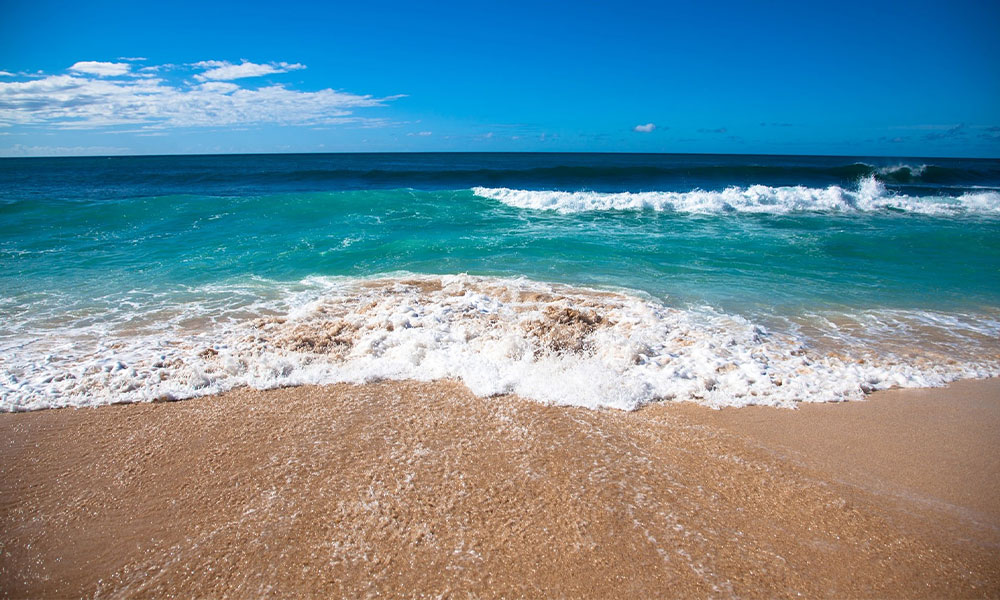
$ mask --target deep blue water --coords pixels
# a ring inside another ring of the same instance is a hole
[[[481,186],[531,189],[588,190],[611,192],[660,190],[685,191],[698,188],[710,190],[752,185],[825,187],[830,185],[853,186],[858,180],[873,174],[897,191],[910,192],[918,189],[933,192],[980,187],[1000,188],[1000,161],[979,159],[718,155],[507,153],[378,153],[366,154],[237,155],[47,158],[0,158],[0,198],[12,202],[27,197],[98,199],[185,194],[222,195],[270,194],[284,192],[388,189],[455,190]]]

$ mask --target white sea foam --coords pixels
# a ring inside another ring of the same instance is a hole
[[[514,393],[546,403],[633,409],[654,400],[689,400],[712,406],[774,405],[791,406],[800,401],[858,400],[866,391],[894,386],[934,386],[958,378],[1000,374],[996,343],[1000,321],[923,313],[868,314],[852,321],[831,315],[804,318],[775,333],[743,318],[708,309],[676,309],[631,294],[602,292],[528,281],[460,276],[412,276],[367,280],[311,278],[291,286],[256,284],[239,288],[190,291],[191,302],[142,300],[131,306],[115,303],[120,315],[78,313],[45,323],[30,321],[15,330],[5,323],[0,341],[0,410],[20,410],[195,397],[241,386],[264,388],[311,383],[366,382],[381,379],[459,379],[481,396]],[[866,331],[885,338],[904,323],[911,324],[905,354],[878,348]],[[914,353],[914,340],[924,333],[942,344],[924,355]]]
[[[778,214],[813,212],[836,213],[858,213],[882,211],[895,211],[940,216],[950,216],[966,214],[1000,216],[1000,193],[994,190],[964,194],[955,197],[933,196],[922,197],[891,193],[873,176],[861,181],[856,189],[851,190],[836,186],[813,188],[799,186],[775,187],[760,185],[745,187],[730,187],[720,191],[697,190],[682,192],[661,191],[606,193],[587,191],[547,191],[476,187],[471,191],[480,197],[492,199],[517,208],[556,211],[563,214],[591,211],[632,211],[643,210],[706,214],[745,213]]]
[[[927,164],[916,165],[916,166],[903,163],[900,163],[895,165],[882,167],[878,168],[877,171],[880,175],[899,175],[904,173],[908,173],[910,177],[920,178],[927,168]]]

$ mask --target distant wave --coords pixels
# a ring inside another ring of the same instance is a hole
[[[769,164],[761,157],[762,164],[700,164],[669,162],[670,158],[648,158],[653,164],[628,164],[624,158],[607,157],[606,162],[582,165],[568,164],[540,165],[515,157],[465,162],[441,159],[424,164],[385,165],[374,163],[343,164],[348,160],[281,161],[277,160],[186,160],[126,159],[129,168],[116,168],[120,161],[104,161],[85,168],[73,162],[59,162],[51,177],[41,164],[38,169],[0,169],[0,204],[11,201],[10,190],[30,190],[32,196],[56,197],[117,198],[192,193],[225,195],[252,192],[394,189],[402,188],[459,190],[476,186],[492,188],[623,191],[704,189],[720,190],[730,186],[748,186],[758,183],[773,186],[852,186],[856,181],[872,178],[891,187],[1000,188],[1000,166],[986,161],[945,166],[912,161],[888,166],[858,162],[843,164]]]
[[[909,182],[917,179],[921,179],[926,172],[930,169],[931,173],[940,172],[946,172],[950,170],[923,164],[915,166],[904,164],[899,164],[895,165],[882,167],[875,169],[875,173],[878,178],[882,180],[888,180],[904,182]]]
[[[837,186],[814,188],[799,186],[775,187],[760,185],[727,188],[721,191],[696,190],[684,192],[626,192],[616,193],[520,190],[516,189],[477,187],[472,190],[474,194],[518,208],[573,213],[589,211],[629,211],[644,210],[707,214],[744,213],[779,214],[810,212],[845,213],[888,211],[944,216],[970,214],[1000,216],[1000,192],[990,191],[963,194],[955,197],[937,196],[918,197],[888,192],[884,184],[873,176],[868,176],[853,190]]]
[[[644,165],[622,166],[576,166],[570,165],[522,168],[432,169],[318,169],[259,171],[241,174],[241,181],[256,183],[337,182],[403,186],[466,184],[471,181],[483,184],[510,182],[539,182],[609,183],[678,182],[693,179],[711,181],[807,180],[817,178],[849,182],[872,176],[886,183],[920,183],[965,185],[998,178],[999,173],[923,164],[917,165],[900,164],[880,167],[860,162],[838,166],[713,165],[697,166],[666,166]],[[149,175],[159,183],[170,183],[171,177],[180,176],[187,182],[209,183],[230,181],[233,175],[213,170],[204,172],[164,173]]]

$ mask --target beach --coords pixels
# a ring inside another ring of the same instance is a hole
[[[907,597],[995,597],[1000,595],[1000,407],[1000,162],[994,159],[761,155],[535,153],[348,153],[2,159],[0,166],[0,589],[6,597]]]
[[[1000,599],[1000,35],[1000,2],[962,1],[923,7],[847,1],[831,7],[799,2],[338,2],[276,7],[266,2],[81,3],[13,0],[0,9],[0,490],[0,600],[83,598],[253,599],[257,598]]]
[[[797,410],[766,407],[715,410],[691,403],[655,402],[633,412],[550,406],[512,396],[476,397],[461,383],[406,381],[299,387],[262,391],[245,388],[191,400],[0,414],[0,438],[5,458],[0,468],[0,585],[5,597],[240,597],[255,596],[398,597],[996,597],[1000,592],[1000,466],[1000,381],[961,381],[945,389],[880,391],[859,402],[800,405]]]

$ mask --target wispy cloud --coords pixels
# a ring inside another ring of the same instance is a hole
[[[100,62],[98,61],[82,61],[76,63],[70,67],[70,70],[79,73],[95,75],[102,77],[111,77],[124,75],[129,72],[131,66],[126,63]]]
[[[989,126],[985,127],[983,132],[979,134],[979,138],[984,139],[990,141],[996,141],[1000,140],[1000,126]]]
[[[409,136],[419,136],[424,137],[431,136],[433,132],[429,131],[421,131],[419,132],[411,132],[406,135]]]
[[[4,71],[0,70],[0,76],[5,77],[13,77],[14,75],[13,73],[6,71]]]
[[[647,123],[645,124],[636,125],[633,129],[633,131],[643,133],[650,133],[656,129],[656,125],[653,123]]]
[[[303,65],[298,63],[277,62],[258,64],[243,60],[240,64],[234,64],[227,61],[213,61],[194,62],[193,67],[208,70],[195,76],[199,81],[214,80],[230,80],[282,73],[307,68]]]
[[[2,149],[0,153],[5,156],[102,156],[124,154],[129,152],[128,148],[107,146],[47,146],[17,144],[11,147]]]
[[[273,73],[305,67],[286,63],[233,65],[220,61],[204,61],[199,68],[209,68],[198,83],[169,81],[152,70],[139,77],[129,71],[129,64],[83,61],[73,65],[67,74],[48,75],[20,81],[0,82],[0,125],[46,126],[58,129],[95,129],[122,126],[136,126],[144,128],[226,126],[273,123],[282,124],[332,124],[367,121],[353,114],[357,109],[382,106],[402,96],[378,98],[368,95],[354,94],[327,88],[316,91],[296,91],[278,83],[255,87],[219,80],[244,77],[253,68],[265,66]],[[224,71],[230,67],[243,71]],[[221,70],[211,77],[206,75]]]
[[[131,62],[140,62],[145,61],[148,59],[144,57],[119,57],[118,60],[126,61]]]
[[[929,141],[948,139],[964,136],[966,127],[965,124],[958,124],[944,129],[933,131],[924,135],[922,139]]]
[[[952,129],[959,125],[954,124],[919,124],[915,125],[911,125],[891,126],[887,129],[902,130],[919,130],[936,131]]]
[[[698,133],[706,133],[723,134],[727,132],[727,129],[723,127],[724,128],[708,129],[697,129]]]

